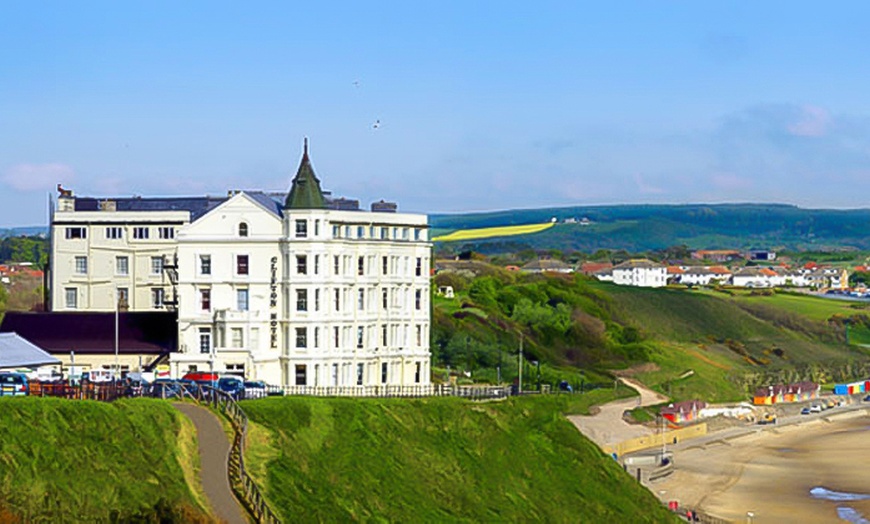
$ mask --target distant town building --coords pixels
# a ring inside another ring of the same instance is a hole
[[[718,262],[728,262],[742,258],[740,251],[734,250],[697,250],[691,253],[691,258],[698,260],[708,260]]]
[[[612,262],[585,262],[580,265],[580,270],[583,274],[588,276],[592,276],[597,273],[606,270],[612,270],[613,266]]]
[[[775,251],[769,250],[749,250],[745,255],[745,259],[753,261],[774,261],[777,255]]]
[[[664,265],[644,259],[630,260],[613,267],[612,271],[613,283],[620,285],[624,285],[644,287],[664,287],[667,283],[667,269]]]
[[[559,260],[551,259],[541,259],[532,261],[522,266],[521,271],[529,273],[571,273],[575,271],[572,266]]]

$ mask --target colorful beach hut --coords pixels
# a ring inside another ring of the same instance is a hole
[[[698,413],[708,405],[704,402],[699,400],[691,400],[669,404],[660,410],[661,416],[673,423],[678,424],[698,419]]]

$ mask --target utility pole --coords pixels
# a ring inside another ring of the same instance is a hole
[[[519,369],[518,382],[518,393],[521,394],[522,392],[522,381],[523,359],[523,335],[524,334],[520,333],[520,342],[518,356],[518,365]]]
[[[663,463],[665,456],[666,452],[665,429],[665,417],[662,415],[660,415],[662,424],[661,427],[662,450],[662,455],[661,460]]]

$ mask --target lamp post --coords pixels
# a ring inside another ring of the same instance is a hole
[[[753,518],[755,515],[752,511],[748,511],[746,514],[747,518],[747,524],[752,524],[753,520]]]
[[[467,360],[467,364],[469,375],[470,376],[472,372],[472,361],[469,343],[470,343],[470,337],[466,335],[465,339],[466,351]]]
[[[116,287],[116,303],[114,321],[114,338],[115,360],[115,377],[116,381],[120,374],[119,355],[119,319],[120,301],[121,299],[119,290]]]

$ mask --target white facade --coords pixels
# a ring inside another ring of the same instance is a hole
[[[724,273],[713,271],[708,268],[702,267],[690,267],[683,273],[679,275],[679,283],[687,285],[692,285],[709,286],[712,282],[721,283],[727,283],[731,277],[731,273]]]
[[[667,283],[667,269],[665,266],[646,260],[632,261],[625,262],[614,267],[612,273],[614,283],[620,285],[625,285],[643,287],[664,287]]]
[[[177,253],[179,346],[170,363],[173,376],[181,376],[189,370],[239,373],[250,379],[263,380],[271,384],[282,384],[279,361],[280,349],[271,347],[269,339],[270,313],[270,296],[272,285],[271,263],[279,257],[282,232],[282,220],[274,211],[267,209],[244,193],[239,193],[179,232]]]
[[[162,309],[162,298],[169,292],[169,283],[164,276],[163,265],[165,257],[173,255],[177,245],[175,234],[189,222],[190,213],[186,211],[130,212],[118,212],[111,208],[95,211],[73,211],[72,199],[61,197],[51,225],[51,309],[55,311],[87,310],[92,311],[113,311],[118,303],[133,310]]]

